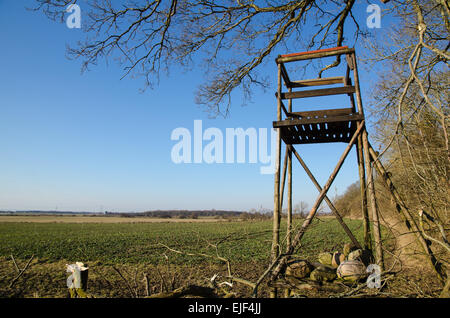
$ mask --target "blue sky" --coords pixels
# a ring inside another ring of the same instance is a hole
[[[171,161],[171,149],[177,142],[170,139],[171,132],[178,127],[185,127],[192,131],[195,119],[203,120],[203,128],[216,127],[225,132],[225,128],[270,128],[276,117],[276,100],[274,95],[276,80],[276,64],[271,60],[261,69],[273,78],[273,85],[268,91],[256,90],[252,102],[242,108],[238,92],[234,100],[230,115],[226,118],[219,117],[211,119],[205,111],[194,102],[196,87],[203,82],[203,70],[184,71],[174,66],[168,76],[162,75],[159,85],[142,93],[143,80],[130,78],[121,79],[123,71],[114,61],[102,62],[81,75],[79,61],[66,59],[66,46],[84,38],[82,31],[50,20],[41,13],[31,12],[23,9],[33,1],[0,0],[0,31],[2,42],[0,65],[0,210],[20,210],[27,209],[89,211],[141,211],[159,209],[230,209],[245,210],[261,207],[273,209],[273,175],[260,175],[261,164],[176,164]],[[296,147],[321,184],[325,183],[346,145],[342,144],[321,144]],[[298,164],[294,161],[294,203],[306,200],[311,206],[318,193]],[[357,180],[356,155],[353,149],[329,192],[330,197],[343,192],[347,186]],[[364,100],[369,87],[362,83]],[[361,78],[368,76],[361,67]],[[349,107],[342,102],[338,107]],[[363,11],[356,14],[367,14]]]

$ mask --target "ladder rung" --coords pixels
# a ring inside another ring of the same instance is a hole
[[[299,87],[318,86],[323,85],[340,84],[344,84],[345,78],[346,77],[330,77],[328,78],[309,79],[305,80],[293,81],[290,82],[290,87]]]
[[[288,99],[303,98],[321,96],[331,95],[346,94],[350,94],[355,93],[355,87],[353,86],[345,86],[343,87],[331,88],[311,90],[306,90],[294,92],[287,92],[281,93],[281,99]]]
[[[280,55],[280,57],[290,57],[303,55],[312,54],[317,54],[325,52],[334,52],[339,51],[344,49],[348,49],[348,46],[342,46],[338,47],[328,48],[310,51],[299,52]]]
[[[352,48],[345,47],[340,47],[325,49],[314,51],[310,51],[281,55],[276,58],[276,63],[285,63],[302,60],[312,59],[325,57],[346,54],[354,53],[356,51]]]
[[[290,112],[289,115],[294,116],[305,118],[318,117],[327,117],[344,115],[348,115],[354,113],[353,109],[351,108],[341,108],[337,109],[332,109],[324,110],[310,111],[294,112]]]

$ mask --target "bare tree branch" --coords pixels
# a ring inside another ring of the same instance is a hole
[[[128,1],[120,5],[109,0],[89,0],[83,8],[83,28],[86,33],[86,39],[75,46],[68,47],[68,53],[71,58],[82,59],[82,70],[87,70],[102,60],[112,58],[122,65],[124,72],[122,78],[128,76],[142,76],[145,80],[145,87],[151,87],[158,82],[161,71],[166,71],[176,63],[191,68],[199,58],[204,62],[199,64],[206,69],[203,84],[199,86],[195,101],[203,106],[214,115],[227,115],[230,109],[232,92],[239,88],[243,93],[246,100],[250,99],[254,86],[266,88],[270,83],[258,73],[258,68],[263,62],[288,44],[294,50],[302,50],[316,46],[316,39],[321,38],[317,48],[327,45],[341,46],[345,40],[344,27],[349,15],[359,31],[359,24],[351,13],[355,0],[337,1],[313,0],[289,1],[271,1],[233,0],[211,1],[174,0],[168,1],[155,0],[137,1]],[[62,0],[36,0],[37,4],[34,10],[41,11],[52,19],[63,22],[67,14],[65,10],[68,5],[76,1]],[[321,70],[319,77],[326,70],[339,64],[339,59]]]

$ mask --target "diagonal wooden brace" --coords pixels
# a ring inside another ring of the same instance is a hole
[[[358,249],[362,249],[362,247],[353,234],[346,224],[343,220],[341,216],[329,198],[328,198],[325,194],[324,199],[328,205],[338,221],[352,242]],[[319,184],[316,179],[307,166],[303,160],[292,145],[288,145],[293,153],[295,155],[307,174],[310,178],[320,193],[322,191],[322,187]]]
[[[283,171],[282,176],[283,174],[282,181],[280,195],[280,206],[279,210],[282,214],[282,209],[283,203],[284,193],[286,177],[287,168],[288,156],[288,154],[289,150],[287,146],[286,148],[283,166]]]

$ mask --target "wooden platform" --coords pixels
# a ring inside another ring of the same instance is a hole
[[[358,88],[352,84],[350,73],[352,69],[356,73],[354,58],[354,49],[346,46],[281,55],[276,60],[279,70],[278,76],[279,86],[276,95],[279,106],[285,116],[280,113],[273,125],[274,129],[279,127],[282,140],[287,144],[306,144],[310,143],[349,142],[356,130],[357,124],[365,119],[361,108],[355,106],[355,94],[359,94]],[[291,62],[336,56],[339,55],[346,55],[347,68],[345,76],[338,76],[322,78],[295,80],[291,79],[284,64]],[[292,100],[323,96],[332,96],[335,95],[349,95],[351,108],[329,109],[324,109],[316,111],[308,111],[296,112],[292,110]],[[281,79],[288,90],[283,92],[281,88]],[[320,88],[316,86],[331,86],[335,87]],[[283,104],[287,100],[289,105]]]
[[[317,111],[299,112],[290,113],[291,117],[288,119],[273,122],[273,128],[280,128],[281,133],[281,137],[286,144],[301,144],[318,143],[341,142],[348,143],[356,130],[357,122],[365,118],[358,113],[353,112],[352,108],[345,108],[343,109],[337,109]]]

